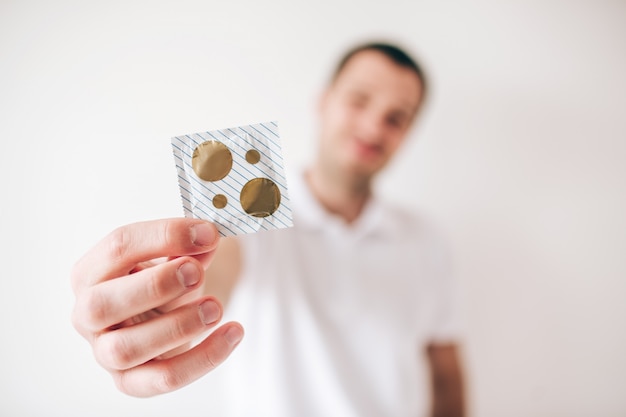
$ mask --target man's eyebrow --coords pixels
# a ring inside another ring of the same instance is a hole
[[[392,111],[395,113],[405,113],[408,118],[412,117],[417,111],[419,107],[419,103],[417,104],[411,102],[407,100],[405,102],[404,100],[397,103],[397,107]],[[362,82],[358,83],[355,83],[355,85],[348,86],[346,90],[348,94],[354,96],[369,97],[372,95],[368,89],[370,85],[366,82]]]
[[[364,84],[358,84],[354,85],[346,86],[346,90],[350,93],[368,94],[369,90],[368,85]]]
[[[357,88],[352,88],[347,91],[348,94],[353,95],[363,96],[367,96],[369,95],[365,90]]]

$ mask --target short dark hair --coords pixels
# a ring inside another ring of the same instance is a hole
[[[383,42],[368,42],[352,48],[342,57],[332,75],[331,82],[337,79],[340,73],[351,59],[360,52],[369,51],[376,51],[383,54],[397,65],[407,68],[414,72],[420,81],[422,88],[421,98],[420,101],[423,102],[426,94],[428,85],[426,76],[421,65],[404,50],[399,46]]]

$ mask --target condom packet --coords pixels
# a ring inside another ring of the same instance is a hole
[[[293,227],[293,222],[277,122],[271,121],[261,123],[177,136],[171,140],[178,177],[178,181],[185,217],[205,219],[215,223],[222,237],[252,233],[260,231]]]

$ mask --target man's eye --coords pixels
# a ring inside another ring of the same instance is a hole
[[[404,124],[404,118],[399,116],[391,116],[387,118],[387,124],[394,127],[402,127]]]
[[[357,95],[359,96],[351,96],[349,99],[349,103],[352,107],[357,108],[364,108],[367,103],[367,98],[363,96]]]

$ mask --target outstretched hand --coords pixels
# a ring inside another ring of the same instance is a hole
[[[76,299],[72,319],[74,327],[91,344],[97,362],[110,372],[117,386],[121,391],[134,396],[149,396],[172,391],[190,383],[213,369],[225,360],[243,337],[243,330],[238,323],[227,323],[216,329],[204,340],[192,348],[191,341],[218,323],[222,316],[222,306],[216,298],[202,295],[204,271],[209,264],[219,241],[219,235],[214,225],[205,221],[192,219],[168,219],[131,224],[116,229],[82,257],[73,268],[71,279]]]

